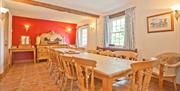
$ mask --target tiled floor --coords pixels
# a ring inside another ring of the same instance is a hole
[[[36,65],[29,63],[31,64],[22,64],[14,65],[7,74],[2,80],[0,83],[0,91],[59,91],[58,86],[55,85],[53,80],[51,80],[47,70],[46,65],[45,63],[35,64]]]
[[[54,80],[52,80],[48,72],[47,67],[47,65],[44,61],[43,63],[33,64],[34,63],[23,64],[19,64],[13,65],[13,66],[4,78],[1,80],[0,85],[0,91],[59,91],[59,89],[57,85],[55,85]],[[118,84],[114,84],[114,87],[117,88],[113,91],[129,91],[127,85],[124,86],[125,83],[126,85],[126,81],[123,81]],[[158,83],[155,83],[151,82],[150,89],[149,91],[158,91],[157,84]],[[172,90],[168,90],[170,89],[166,88],[167,89],[163,91],[174,91]],[[122,87],[123,85],[123,90],[122,88],[120,89],[118,88]],[[98,86],[98,84],[95,85]]]

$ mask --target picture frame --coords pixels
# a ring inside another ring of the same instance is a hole
[[[147,32],[150,33],[163,32],[167,32],[174,31],[174,20],[173,13],[171,12],[167,12],[165,13],[158,14],[156,15],[148,16],[147,19]]]
[[[30,41],[31,42],[30,40],[30,36],[21,36],[20,43],[22,45],[31,45]]]

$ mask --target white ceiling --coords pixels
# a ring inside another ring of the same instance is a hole
[[[15,2],[12,0],[5,0],[5,6],[10,9],[10,12],[14,15],[19,16],[23,16],[33,18],[37,18],[51,20],[66,22],[73,23],[77,23],[88,19],[92,19],[90,17],[82,16],[68,13],[64,12],[61,12],[45,8],[36,6],[34,6],[22,3],[16,2]],[[74,9],[91,13],[95,14],[102,15],[106,13],[114,10],[120,7],[121,7],[127,3],[131,1],[132,0],[35,0],[37,1],[51,4],[68,8]]]
[[[121,7],[131,1],[133,0],[34,0],[36,1],[45,2],[47,3],[56,5],[65,7],[79,10],[92,13],[101,15],[102,14],[107,13],[105,12],[110,12],[110,11],[115,9]]]

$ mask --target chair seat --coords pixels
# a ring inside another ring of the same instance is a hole
[[[165,77],[169,77],[176,76],[176,72],[175,68],[168,68],[164,69],[163,77],[164,76]],[[159,68],[158,67],[154,67],[153,70],[153,74],[158,75],[159,75]]]

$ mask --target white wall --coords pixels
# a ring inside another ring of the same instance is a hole
[[[97,20],[95,18],[93,19],[84,20],[78,23],[77,27],[82,26],[87,24],[93,28],[90,28],[89,32],[88,30],[88,39],[87,50],[90,49],[96,49],[97,41],[96,42],[97,38],[96,35],[97,37],[96,33],[97,35],[97,27],[98,27],[96,22],[99,20]]]
[[[136,21],[135,28],[135,34],[136,48],[137,48],[141,58],[147,58],[158,55],[159,54],[163,52],[180,52],[180,20],[178,23],[175,19],[174,21],[175,31],[171,32],[150,33],[147,33],[147,23],[146,19],[148,15],[149,16],[157,14],[171,11],[170,7],[171,8],[174,4],[176,4],[180,3],[180,1],[178,0],[169,0],[171,1],[163,0],[136,0],[134,1],[133,1],[124,6],[107,13],[107,14],[104,15],[109,15],[115,13],[115,12],[119,12],[131,7],[136,7],[135,12],[136,10],[136,18],[135,23]],[[103,31],[103,23],[99,23],[101,28],[97,31]],[[103,40],[102,38],[100,42],[103,42]],[[103,34],[103,32],[100,33]],[[103,43],[99,43],[101,44]]]
[[[175,19],[174,24],[174,28],[175,26],[174,32],[170,32],[152,33],[147,33],[146,24],[146,17],[152,15],[157,14],[162,12],[171,11],[170,8],[172,6],[175,4],[179,3],[180,5],[180,1],[178,0],[173,0],[169,1],[165,0],[138,0],[136,7],[136,25],[135,34],[137,43],[136,46],[142,55],[142,56],[147,58],[153,56],[155,56],[163,52],[180,52],[180,20],[178,23]],[[180,83],[180,66],[177,70],[177,83]]]
[[[4,63],[4,37],[3,26],[3,22],[2,18],[3,16],[0,12],[0,74],[4,73],[3,72],[3,68],[4,66],[3,67]],[[2,3],[0,1],[0,7],[2,7]]]
[[[97,46],[102,47],[103,47],[104,43],[103,45],[104,37],[104,30],[103,32],[104,28],[104,21],[103,23],[104,20],[102,15],[100,18],[96,19],[90,19],[82,21],[78,23],[78,26],[87,25],[85,24],[93,25],[94,26],[94,30],[90,30],[88,33],[88,44],[87,49],[93,50],[91,49],[96,49]]]
[[[97,46],[102,47],[104,46],[104,20],[103,16],[101,16],[98,21],[97,24],[98,28],[97,29],[97,41],[96,39],[97,43]]]
[[[4,36],[3,25],[3,21],[0,19],[0,75],[1,74],[3,73],[3,69],[4,65],[3,67],[4,63]],[[3,18],[2,17],[2,14],[0,14],[0,18]]]
[[[178,0],[138,0],[131,2],[126,5],[123,6],[125,7],[122,7],[106,14],[105,15],[113,14],[113,13],[125,10],[126,9],[132,7],[136,7],[135,11],[136,13],[135,35],[136,47],[138,50],[139,55],[140,53],[140,58],[148,58],[154,56],[155,56],[164,52],[180,52],[180,19],[178,23],[178,21],[174,20],[174,27],[175,27],[173,32],[167,32],[151,33],[147,33],[147,23],[146,19],[148,15],[149,16],[157,14],[171,11],[171,6],[172,6],[179,3],[180,5],[180,1]],[[98,23],[100,27],[98,31],[100,31],[98,35],[103,35],[103,21],[102,19],[101,23]],[[180,68],[178,68],[177,77],[177,82],[180,83]],[[101,44],[103,43],[103,39],[102,37],[98,37],[98,42],[102,42],[97,44],[99,45],[97,46],[102,46]]]
[[[175,31],[173,32],[169,32],[151,33],[147,33],[147,29],[146,18],[147,16],[151,16],[152,15],[161,13],[171,11],[170,7],[178,3],[178,0],[173,0],[169,1],[165,0],[138,0],[136,3],[136,23],[135,30],[136,46],[141,54],[143,54],[143,57],[148,57],[155,56],[163,52],[180,52],[180,37],[179,39],[180,34],[180,30],[179,25],[180,27],[180,22],[177,22],[175,19]]]

